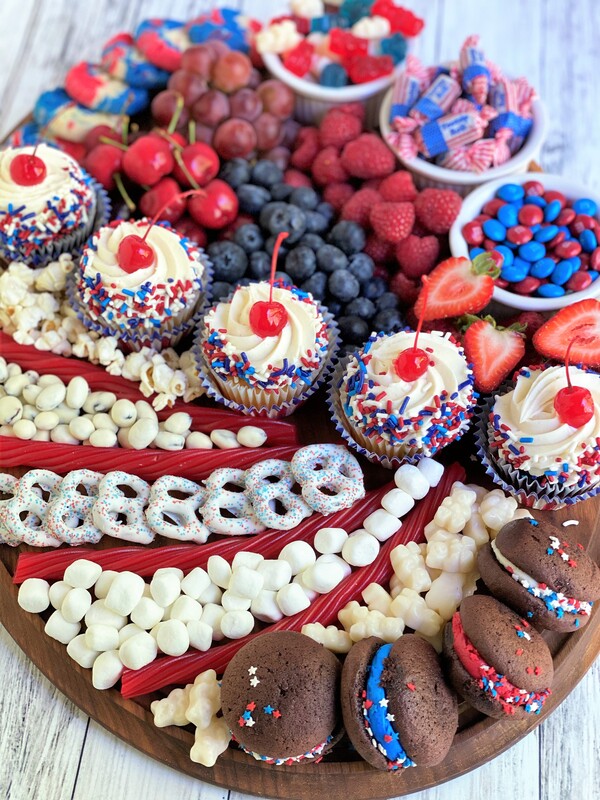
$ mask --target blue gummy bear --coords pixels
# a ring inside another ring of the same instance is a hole
[[[339,10],[340,15],[347,18],[351,26],[362,18],[370,16],[371,8],[373,4],[373,0],[344,0]]]
[[[336,63],[330,63],[325,66],[319,77],[319,83],[324,86],[329,87],[345,87],[348,83],[348,75],[344,67]]]
[[[407,41],[400,33],[396,33],[383,39],[381,43],[381,50],[382,54],[390,56],[396,65],[403,61],[407,52]]]

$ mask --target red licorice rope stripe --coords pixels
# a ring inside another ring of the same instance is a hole
[[[287,618],[245,638],[214,647],[205,652],[194,651],[179,657],[161,657],[138,671],[124,670],[121,692],[126,697],[134,697],[152,692],[172,684],[185,684],[193,681],[200,672],[212,668],[220,675],[234,654],[250,640],[264,632],[283,630],[300,631],[303,625],[317,621],[327,626],[336,620],[338,611],[352,600],[359,599],[362,591],[372,582],[383,584],[388,583],[393,571],[389,555],[392,549],[399,544],[422,540],[424,527],[433,517],[437,508],[449,493],[454,482],[465,478],[464,469],[458,464],[454,464],[446,469],[439,485],[430,491],[425,499],[419,502],[406,517],[400,530],[383,545],[375,562],[371,565],[358,569],[330,593],[319,597],[309,608],[293,617]]]

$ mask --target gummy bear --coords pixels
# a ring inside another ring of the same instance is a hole
[[[331,51],[345,59],[361,55],[367,55],[368,49],[368,40],[357,37],[349,31],[342,30],[339,28],[335,28],[330,32],[329,43],[329,47]]]
[[[327,33],[335,28],[340,28],[349,27],[347,18],[343,17],[338,14],[327,14],[320,17],[315,17],[310,20],[310,32]]]
[[[284,58],[283,63],[284,67],[299,77],[306,75],[310,68],[314,51],[314,46],[308,41],[304,39],[295,47],[287,52]]]
[[[329,63],[323,69],[319,77],[320,84],[327,87],[333,87],[337,88],[346,86],[348,83],[348,74],[345,68],[341,64]]]
[[[372,8],[373,4],[372,0],[344,0],[339,10],[340,15],[348,19],[350,25],[352,25],[364,17],[372,15]]]
[[[396,65],[403,61],[407,52],[407,42],[403,35],[399,33],[394,33],[394,34],[382,40],[381,45],[382,54],[390,56]]]
[[[356,84],[364,83],[372,81],[389,74],[393,71],[394,65],[392,58],[388,55],[380,56],[359,55],[351,59],[348,65],[348,71],[351,81]]]
[[[407,37],[413,37],[418,35],[424,27],[424,20],[417,16],[409,10],[395,5],[393,0],[376,0],[372,7],[371,12],[372,16],[382,16],[389,20],[392,33],[400,33]]]

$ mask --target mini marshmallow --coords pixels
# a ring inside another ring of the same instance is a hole
[[[255,618],[266,623],[273,623],[282,619],[283,615],[277,603],[277,593],[271,590],[263,589],[252,602],[250,607],[250,611]]]
[[[309,623],[302,627],[301,633],[321,644],[329,650],[335,653],[349,653],[353,643],[348,633],[344,630],[340,630],[336,626],[332,625],[326,627],[319,623]]]
[[[157,630],[156,642],[160,650],[167,655],[174,656],[183,655],[189,648],[189,637],[186,626],[182,621],[176,619],[172,619],[158,623]]]
[[[320,594],[325,594],[331,591],[345,578],[344,570],[338,563],[327,561],[322,561],[321,557],[316,560],[315,564],[309,567],[301,574],[304,585]]]
[[[86,589],[80,588],[75,588],[69,591],[64,599],[60,609],[63,616],[66,621],[71,623],[80,622],[88,611],[92,603],[92,599],[91,595]]]
[[[242,610],[249,610],[253,601],[249,598],[236,595],[229,589],[224,591],[221,600],[221,604],[226,612]]]
[[[401,618],[407,626],[427,636],[434,636],[441,628],[444,622],[441,616],[427,606],[425,599],[415,591],[405,587],[401,592],[391,603],[390,612],[393,616]]]
[[[211,582],[210,584],[197,599],[203,606],[206,604],[218,604],[222,601],[223,590],[214,583]]]
[[[92,669],[92,683],[94,687],[99,690],[105,690],[114,686],[121,677],[123,670],[123,664],[116,650],[112,650],[100,654],[94,662]]]
[[[283,559],[265,559],[257,566],[257,573],[263,577],[263,589],[270,590],[275,592],[291,581],[292,575],[291,566],[289,562]]]
[[[231,733],[227,724],[222,717],[214,717],[208,727],[203,729],[197,728],[195,734],[195,740],[190,752],[190,758],[193,762],[201,764],[206,767],[213,767],[221,754],[227,750],[231,737]]]
[[[98,624],[95,624],[88,627],[85,633],[85,644],[90,650],[94,650],[98,652],[103,652],[119,648],[119,631],[115,628],[111,626]]]
[[[416,466],[406,463],[399,467],[394,476],[394,481],[397,487],[406,492],[409,496],[415,500],[423,499],[428,493],[430,486],[426,478]]]
[[[107,608],[118,614],[125,616],[130,614],[143,596],[145,584],[143,578],[135,573],[129,571],[119,572],[112,582],[107,595],[104,601]]]
[[[127,617],[119,614],[107,607],[104,598],[93,602],[90,608],[84,618],[85,623],[88,627],[94,624],[101,624],[110,625],[118,630],[124,627],[127,623]]]
[[[190,642],[190,646],[200,651],[207,651],[211,647],[213,636],[213,630],[211,626],[202,620],[191,620],[186,626]]]
[[[348,533],[342,528],[331,527],[322,528],[315,534],[314,543],[315,550],[322,554],[336,554],[341,552],[344,544],[348,537]]]
[[[401,489],[395,488],[386,493],[382,499],[381,504],[384,509],[397,518],[400,518],[409,512],[414,505],[414,499],[408,493]]]
[[[87,669],[91,669],[99,653],[99,652],[91,649],[87,646],[85,634],[80,634],[69,641],[67,645],[67,653],[80,667]]]
[[[170,612],[170,619],[176,619],[181,621],[186,624],[193,620],[200,620],[202,613],[202,606],[196,601],[184,595],[176,600],[171,607]]]
[[[50,604],[56,609],[60,609],[66,595],[70,592],[73,587],[68,583],[64,581],[57,581],[50,585],[48,592]]]
[[[310,606],[310,601],[301,587],[296,583],[290,583],[280,589],[277,593],[276,597],[278,606],[285,616],[292,616],[304,610]]]
[[[334,564],[338,566],[343,570],[344,577],[348,577],[352,572],[351,566],[339,555],[335,554],[323,554],[318,558],[316,563],[327,564]]]
[[[159,570],[154,574],[150,583],[150,591],[153,599],[161,607],[165,608],[172,604],[181,595],[181,579],[177,574],[172,572]]]
[[[189,572],[183,579],[180,586],[181,592],[195,600],[198,600],[204,591],[208,589],[212,582],[207,572],[200,567],[196,567]]]
[[[363,521],[363,528],[380,542],[384,542],[400,529],[402,522],[395,516],[382,508],[372,513]]]
[[[102,573],[102,569],[100,565],[86,559],[78,559],[70,564],[65,570],[63,580],[74,588],[90,589],[96,582]]]
[[[406,545],[399,545],[392,550],[390,554],[390,559],[396,577],[402,585],[413,589],[418,592],[427,591],[431,585],[431,579],[426,568],[424,557],[419,546],[414,542],[410,542]]]
[[[159,728],[166,727],[171,725],[184,726],[189,723],[185,714],[189,701],[189,697],[192,686],[191,684],[183,688],[175,688],[169,693],[167,697],[152,702],[150,707],[154,720],[154,725]]]
[[[304,573],[306,570],[304,572],[300,573],[293,578],[293,583],[298,584],[302,589],[306,595],[310,603],[314,602],[318,595],[316,591],[310,588],[305,584],[304,579]]]
[[[221,620],[221,629],[224,636],[230,639],[240,639],[252,632],[254,625],[254,618],[249,611],[228,611],[223,616]]]
[[[221,606],[214,603],[208,603],[203,607],[202,620],[212,628],[212,639],[215,641],[219,641],[224,638],[221,628],[221,621],[223,616],[226,612]]]
[[[240,597],[247,597],[252,600],[256,597],[263,587],[264,581],[262,574],[243,565],[230,572],[230,577],[227,588],[234,594]]]
[[[131,623],[126,625],[118,631],[119,635],[119,647],[126,641],[133,636],[144,631],[137,624]]]
[[[435,488],[439,484],[444,472],[444,466],[432,458],[426,457],[419,460],[417,464],[417,468],[426,480],[431,488]]]
[[[209,557],[207,564],[207,571],[212,581],[218,586],[223,589],[227,589],[231,578],[232,570],[228,562],[223,557],[216,555],[214,555]]]
[[[66,645],[79,634],[82,625],[78,622],[71,623],[65,620],[61,612],[57,610],[49,617],[44,629],[45,633],[52,638]]]
[[[242,566],[248,567],[250,569],[257,570],[259,565],[264,561],[264,556],[261,554],[248,551],[238,551],[234,556],[232,563],[232,570]]]
[[[165,609],[159,605],[151,598],[143,596],[139,601],[130,614],[131,621],[144,630],[149,630],[164,618]]]
[[[97,580],[94,586],[94,593],[97,599],[105,599],[111,586],[112,582],[118,573],[113,570],[104,570]]]
[[[50,586],[48,582],[42,579],[34,578],[29,578],[24,581],[19,588],[18,597],[18,604],[24,610],[31,613],[40,613],[46,610],[50,604],[49,590]]]
[[[370,612],[376,610],[387,616],[389,615],[390,606],[392,602],[392,598],[388,592],[381,586],[375,583],[370,583],[362,592],[362,597]]]
[[[316,561],[316,554],[313,548],[307,542],[301,541],[295,541],[286,545],[279,554],[278,558],[289,562],[290,564],[293,576],[299,574]]]
[[[353,566],[360,567],[373,563],[378,555],[380,547],[378,540],[364,529],[361,529],[351,534],[342,549],[342,556],[347,563]]]
[[[130,669],[137,670],[150,663],[156,659],[158,653],[157,640],[146,631],[142,631],[126,639],[119,648],[119,656],[124,666]],[[159,629],[159,634],[157,638],[160,640],[161,633]],[[159,623],[160,626],[165,623]]]

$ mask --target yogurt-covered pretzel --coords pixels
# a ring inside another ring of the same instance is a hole
[[[148,545],[154,538],[154,532],[149,528],[144,514],[144,510],[149,500],[150,488],[149,484],[137,476],[121,471],[115,471],[105,475],[100,482],[98,489],[98,497],[92,509],[92,521],[102,533],[116,538]]]
[[[313,511],[301,497],[293,493],[292,488],[296,482],[289,462],[276,459],[268,459],[251,466],[246,472],[245,478],[246,484],[246,491],[252,503],[257,517],[267,528],[289,530],[295,527],[305,518],[311,515]],[[277,501],[285,509],[284,513],[280,513],[277,509]]]
[[[202,510],[204,522],[210,531],[234,536],[239,535],[253,535],[264,530],[265,526],[256,516],[251,502],[245,491],[245,471],[231,468],[222,468],[214,471],[205,482],[208,493]],[[241,491],[233,491],[225,487],[229,485],[236,486]]]
[[[207,497],[207,490],[190,480],[174,476],[161,476],[151,487],[148,507],[145,512],[148,525],[157,534],[182,541],[192,541],[196,543],[204,543],[208,537],[210,532],[207,526],[202,522],[201,509]],[[183,498],[177,496],[177,494],[187,495]]]
[[[18,480],[15,476],[4,473],[0,473],[0,543],[5,543],[11,546],[16,546],[20,543],[13,532],[5,527],[3,523],[3,515],[2,510],[7,503],[14,497]]]
[[[357,460],[344,446],[329,444],[314,444],[298,450],[292,458],[291,467],[293,475],[302,488],[302,496],[310,507],[321,514],[328,515],[350,506],[365,495],[362,470]]]
[[[15,544],[22,542],[39,547],[48,546],[57,547],[61,542],[47,531],[45,525],[45,517],[49,501],[53,498],[61,481],[61,477],[52,471],[40,469],[33,469],[19,479],[14,489],[15,494],[0,510],[2,528],[8,531],[8,535],[17,540]]]
[[[49,502],[45,520],[48,531],[62,542],[66,542],[72,545],[77,545],[87,543],[97,543],[102,538],[102,533],[92,521],[92,509],[97,499],[99,483],[103,477],[102,473],[85,469],[70,471],[61,482],[56,496]]]

